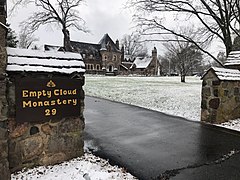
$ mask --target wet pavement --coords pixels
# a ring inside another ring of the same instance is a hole
[[[90,141],[99,148],[93,153],[109,160],[113,163],[126,168],[128,171],[139,179],[147,180],[154,179],[160,179],[205,180],[234,180],[240,179],[240,133],[226,129],[187,120],[179,117],[171,116],[159,112],[153,111],[138,107],[96,98],[90,97],[86,97],[85,102],[85,113],[84,111],[86,125],[85,130],[85,137],[86,141]]]

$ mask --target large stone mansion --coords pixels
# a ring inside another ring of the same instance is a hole
[[[153,75],[160,75],[160,64],[157,57],[157,50],[154,46],[151,57],[147,57],[143,58],[139,57],[132,59],[127,58],[128,56],[124,54],[124,48],[119,48],[119,41],[114,42],[107,33],[105,34],[98,43],[95,44],[91,43],[71,41],[71,44],[74,52],[77,52],[81,54],[85,63],[86,69],[86,73],[93,74],[104,74],[108,75],[127,74]],[[45,45],[44,48],[46,50],[54,50],[61,51],[62,47],[53,46],[49,45]]]

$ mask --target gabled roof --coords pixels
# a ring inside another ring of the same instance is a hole
[[[71,44],[73,48],[79,52],[83,53],[98,54],[101,47],[99,44],[95,44],[82,42],[71,41]]]
[[[24,72],[22,71],[31,72],[57,72],[65,74],[70,74],[74,72],[85,72],[85,64],[83,63],[81,55],[76,53],[64,52],[54,52],[50,51],[46,52],[38,50],[20,49],[7,47],[8,60],[7,65],[7,71],[14,72]]]
[[[140,57],[136,57],[136,58],[133,63],[134,64],[135,64],[137,69],[147,68],[150,63],[151,63],[152,59],[152,57],[143,57],[145,58]]]
[[[240,51],[231,51],[233,52],[229,52],[231,53],[229,54],[227,59],[224,65],[227,66],[228,66],[232,65],[230,66],[235,65],[240,65]]]
[[[121,52],[117,47],[115,43],[113,41],[109,36],[107,33],[106,33],[99,42],[100,43],[97,43],[101,45],[101,49],[99,50],[107,50],[107,46],[110,45],[113,51],[117,52]]]
[[[76,52],[79,52],[83,54],[92,54],[96,56],[100,56],[100,51],[103,50],[107,50],[108,47],[106,46],[110,45],[111,46],[111,50],[117,52],[121,52],[117,47],[115,43],[113,41],[109,36],[108,34],[105,34],[99,42],[98,44],[90,43],[83,42],[71,41],[70,42],[73,48]],[[48,51],[55,51],[58,49],[60,52],[63,48],[64,47],[48,45],[44,45],[44,49]]]
[[[231,81],[235,81],[240,80],[240,71],[235,69],[221,68],[216,67],[212,67],[208,69],[206,73],[205,73],[201,79],[205,79],[203,78],[210,72],[208,71],[212,71],[216,76],[219,80],[226,81],[226,80]]]

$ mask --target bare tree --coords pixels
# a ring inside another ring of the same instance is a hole
[[[25,27],[23,27],[20,32],[19,35],[19,40],[18,45],[20,48],[24,48],[28,49],[31,45],[33,45],[34,42],[38,41],[38,38],[35,37],[33,33],[29,32],[31,31],[29,30]]]
[[[198,48],[203,52],[207,54],[211,57],[217,62],[222,65],[220,61],[204,48],[203,48],[202,44],[211,42],[215,38],[219,39],[225,46],[226,54],[227,56],[232,49],[233,41],[232,33],[233,33],[240,37],[239,29],[240,27],[240,0],[176,0],[133,0],[129,0],[130,5],[136,8],[136,13],[134,17],[138,24],[143,30],[145,34],[152,35],[161,35],[172,34],[176,35],[180,37],[182,41],[191,42],[194,46]],[[180,33],[165,23],[163,16],[166,13],[171,16],[174,16],[176,21],[179,21],[180,17],[184,16],[186,21],[194,21],[198,26],[197,30],[199,35],[201,36],[201,39],[195,40],[185,34]],[[159,41],[165,41],[165,39],[156,39]]]
[[[85,27],[85,21],[79,16],[79,12],[76,8],[81,4],[83,0],[16,0],[15,4],[19,5],[20,4],[35,3],[35,4],[39,9],[39,11],[33,13],[27,20],[23,22],[23,26],[27,27],[27,29],[31,29],[32,31],[33,32],[37,30],[41,25],[52,24],[56,24],[60,26],[61,27],[64,38],[63,39],[63,45],[66,51],[72,51],[72,48],[70,43],[70,39],[69,28],[72,27],[84,32],[88,32]]]
[[[121,42],[124,47],[124,52],[126,55],[130,55],[131,57],[132,58],[138,56],[146,56],[147,54],[147,49],[145,45],[141,42],[141,38],[139,34],[135,34],[133,33],[129,35],[124,35],[124,36]]]
[[[181,78],[181,82],[185,82],[185,76],[191,73],[195,70],[196,70],[196,67],[200,65],[203,58],[201,52],[196,46],[189,42],[184,42],[178,41],[178,37],[176,36],[176,42],[164,43],[165,48],[166,46],[167,51],[165,55],[164,59],[167,59],[169,62],[169,67],[170,69],[170,64],[171,62],[171,66],[175,67],[178,71],[180,74]]]

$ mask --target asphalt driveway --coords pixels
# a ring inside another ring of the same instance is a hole
[[[132,174],[141,179],[163,179],[206,180],[219,180],[240,179],[240,133],[197,122],[193,122],[179,117],[171,116],[159,112],[153,111],[138,107],[91,97],[86,97],[85,102],[85,113],[84,111],[86,125],[85,130],[85,141],[93,141],[98,148],[94,153],[99,156],[108,159],[113,163],[126,168]]]

